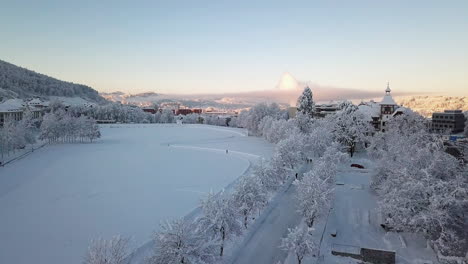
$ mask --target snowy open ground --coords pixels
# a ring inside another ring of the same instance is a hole
[[[22,159],[0,168],[0,263],[72,263],[81,263],[90,239],[100,236],[108,238],[118,233],[132,238],[131,248],[136,248],[149,240],[161,221],[184,216],[196,207],[203,194],[211,190],[218,191],[238,178],[249,166],[251,161],[259,156],[270,156],[273,149],[272,145],[259,138],[245,136],[245,130],[198,125],[108,125],[101,128],[102,138],[94,144],[71,144],[47,146]]]

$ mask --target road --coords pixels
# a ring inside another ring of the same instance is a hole
[[[288,228],[292,228],[298,225],[302,218],[301,214],[297,212],[295,196],[296,186],[292,184],[294,179],[290,179],[269,204],[258,220],[254,224],[241,245],[233,255],[230,263],[235,264],[255,263],[258,264],[268,264],[283,263],[287,256],[287,252],[279,249],[281,243],[281,239],[287,235]],[[309,166],[303,166],[300,170],[300,175],[309,170]]]

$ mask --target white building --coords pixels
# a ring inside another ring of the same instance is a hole
[[[387,125],[388,121],[395,116],[404,112],[406,108],[400,106],[396,103],[391,94],[391,90],[388,82],[386,87],[385,94],[381,101],[377,103],[372,100],[369,102],[363,102],[358,106],[360,111],[369,117],[369,121],[373,124],[377,131],[385,132]]]
[[[0,104],[0,127],[5,121],[6,120],[14,120],[18,121],[22,119],[23,115],[23,113],[26,109],[26,105],[23,100],[19,99],[8,99]]]
[[[19,121],[23,119],[24,113],[28,111],[32,113],[33,118],[38,118],[42,116],[43,112],[48,105],[48,103],[44,102],[37,98],[26,102],[21,99],[9,99],[5,101],[0,103],[0,126],[3,126],[3,123],[7,120],[12,120]]]

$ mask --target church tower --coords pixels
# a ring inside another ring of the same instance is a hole
[[[385,91],[385,94],[382,100],[379,104],[380,104],[380,117],[381,123],[380,127],[382,132],[386,132],[385,131],[386,124],[389,119],[395,112],[398,107],[397,103],[396,103],[391,95],[391,90],[389,84],[390,83],[387,83],[387,87]]]

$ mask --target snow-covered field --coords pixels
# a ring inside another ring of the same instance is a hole
[[[195,208],[203,194],[210,191],[218,191],[232,182],[248,168],[251,161],[260,156],[269,156],[273,149],[272,145],[259,138],[245,137],[245,130],[199,125],[109,125],[101,127],[102,137],[96,144],[71,144],[48,146],[0,169],[0,263],[80,263],[90,240],[99,236],[108,238],[118,233],[132,238],[131,248],[136,248],[149,240],[161,221],[183,216]]]

